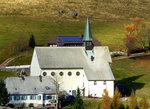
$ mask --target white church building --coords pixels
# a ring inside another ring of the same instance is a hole
[[[59,90],[61,91],[65,91],[69,94],[71,95],[75,95],[76,93],[76,89],[79,87],[81,90],[83,96],[103,97],[102,96],[104,88],[108,90],[110,96],[114,96],[114,81],[115,79],[111,70],[110,65],[112,62],[109,50],[107,46],[94,46],[92,42],[92,36],[89,22],[87,17],[87,20],[83,39],[84,43],[84,46],[78,47],[75,46],[71,47],[35,47],[31,63],[31,69],[30,67],[31,72],[30,76],[48,76],[56,80],[59,86]]]

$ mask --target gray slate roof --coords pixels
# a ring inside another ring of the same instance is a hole
[[[40,82],[40,80],[38,76],[27,76],[29,77],[24,77],[24,79],[21,77],[9,77],[5,79],[6,88],[7,88],[9,94],[52,94],[56,92],[54,84],[53,85],[54,81],[51,79],[49,78],[51,77],[42,77],[42,82]],[[48,89],[50,90],[47,90]]]
[[[88,79],[89,80],[114,80],[114,77],[112,73],[111,69],[109,65],[112,61],[110,55],[108,47],[104,46],[97,46],[93,48],[94,56],[95,57],[93,61],[91,61],[91,57],[90,59],[86,54],[85,49],[84,47],[35,47],[35,51],[37,55],[38,61],[41,69],[60,69],[83,68],[85,72]]]

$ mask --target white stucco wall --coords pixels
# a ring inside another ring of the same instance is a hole
[[[78,87],[81,89],[85,88],[85,96],[88,96],[88,81],[83,69],[48,69],[46,70],[41,70],[41,74],[43,74],[43,72],[46,72],[47,74],[47,76],[49,76],[53,78],[58,80],[58,82],[60,85],[60,90],[64,90],[67,91],[68,94],[72,94],[72,90],[77,90]],[[51,76],[51,72],[55,72],[55,76]],[[69,77],[68,72],[72,72],[72,75],[70,76]],[[80,75],[78,76],[77,77],[76,72],[80,72]],[[58,73],[63,72],[63,76],[58,75],[60,74]]]
[[[42,104],[48,105],[46,104],[51,104],[50,99],[46,100],[43,100],[43,95],[44,94],[40,94],[36,95],[33,96],[36,96],[36,100],[33,99],[33,100],[30,99],[30,95],[26,95],[26,100],[20,100],[22,99],[18,100],[14,100],[14,96],[12,100],[9,100],[9,104],[25,104],[27,106],[31,103],[33,103],[36,108],[38,105],[44,105]],[[52,98],[51,100],[56,100],[56,95],[52,95],[51,94]],[[38,96],[41,96],[41,99],[37,99]],[[44,96],[48,96],[49,95],[44,95]],[[15,95],[10,95],[13,96]],[[19,96],[19,95],[18,94],[18,96]],[[21,96],[21,95],[20,94],[20,96]],[[55,104],[55,103],[54,102],[54,104]]]
[[[30,70],[30,76],[39,76],[41,71],[38,60],[35,49],[32,57],[32,58]]]
[[[89,92],[91,96],[102,97],[102,96],[104,89],[107,89],[110,97],[112,97],[114,94],[114,81],[105,81],[105,84],[104,81],[89,81]],[[96,82],[96,85],[94,85],[94,82]]]

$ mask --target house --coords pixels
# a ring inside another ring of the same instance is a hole
[[[10,95],[9,100],[9,104],[24,106],[27,106],[32,103],[35,107],[39,107],[45,105],[50,105],[52,107],[56,107],[56,106],[58,102],[57,97],[58,99],[56,92],[56,86],[52,83],[54,82],[50,77],[34,76],[30,77],[32,76],[25,77],[21,76],[23,77],[9,77],[5,79],[5,82],[7,90]]]
[[[81,90],[83,96],[103,97],[102,96],[104,88],[108,90],[110,96],[113,96],[114,92],[114,81],[115,79],[111,70],[110,65],[112,62],[108,47],[106,46],[94,46],[93,41],[92,35],[89,22],[87,17],[87,20],[84,34],[83,41],[84,42],[83,46],[74,46],[70,47],[66,46],[60,47],[35,47],[31,63],[31,69],[30,67],[31,72],[30,76],[47,76],[52,78],[58,81],[59,85],[59,90],[61,91],[65,91],[69,94],[71,95],[75,95],[76,93],[76,89],[79,87]]]
[[[82,46],[83,45],[82,36],[68,35],[60,35],[51,40],[48,44],[48,46]]]

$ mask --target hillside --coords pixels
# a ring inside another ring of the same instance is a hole
[[[138,16],[146,19],[150,18],[150,12],[149,14],[150,6],[150,1],[148,0],[0,0],[0,16],[8,16],[12,15],[12,16],[16,15],[15,16],[21,15],[19,16],[38,16],[42,17],[67,18],[73,18],[71,17],[75,14],[77,14],[77,18],[82,18],[87,15],[90,16],[95,19],[107,20],[118,19],[124,19],[133,17]]]

